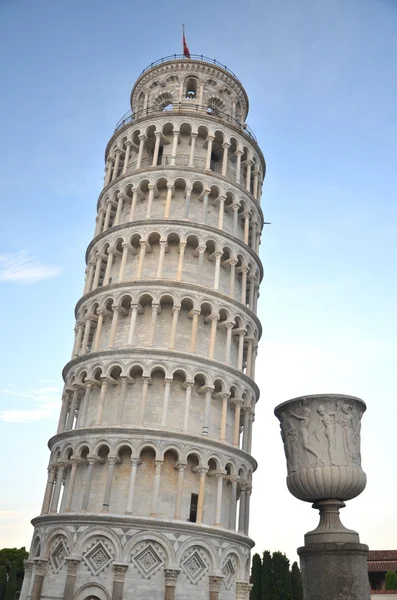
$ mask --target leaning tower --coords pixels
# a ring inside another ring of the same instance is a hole
[[[251,454],[252,425],[259,391],[254,381],[257,346],[262,330],[256,312],[262,268],[258,255],[263,219],[260,200],[266,163],[254,136],[247,125],[248,97],[238,78],[226,67],[204,57],[171,56],[153,63],[140,74],[131,92],[131,111],[119,122],[107,146],[104,187],[98,198],[95,233],[86,251],[87,268],[83,293],[76,306],[75,338],[72,356],[62,372],[65,383],[57,433],[48,441],[51,453],[41,514],[33,520],[34,535],[20,599],[111,600],[247,600],[249,596],[249,564],[253,542],[248,533],[252,474],[257,465]]]

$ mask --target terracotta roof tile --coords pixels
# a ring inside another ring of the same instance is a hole
[[[397,560],[397,550],[370,550],[368,554],[368,561],[380,561]]]
[[[371,561],[369,562],[368,563],[368,571],[371,572],[386,572],[390,570],[392,570],[397,571],[397,561]]]

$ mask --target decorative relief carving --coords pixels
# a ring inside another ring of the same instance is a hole
[[[291,493],[300,499],[312,502],[328,499],[350,500],[360,494],[365,487],[366,477],[361,468],[360,437],[361,419],[366,407],[360,399],[351,396],[337,395],[315,395],[293,399],[279,406],[274,410],[279,419],[286,458],[288,475],[287,484]]]
[[[54,541],[53,549],[50,554],[50,563],[54,573],[58,573],[65,563],[65,560],[69,553],[68,549],[64,540],[62,537],[58,538]]]
[[[143,577],[148,579],[163,566],[165,562],[163,558],[156,550],[153,544],[146,544],[143,549],[137,552],[132,558],[133,563],[136,565]]]
[[[206,560],[203,555],[198,549],[194,549],[182,562],[181,565],[192,584],[197,584],[202,577],[208,572],[209,566]]]
[[[83,556],[85,562],[92,573],[96,575],[108,566],[112,562],[113,558],[112,554],[105,546],[100,540]]]
[[[170,569],[166,568],[168,569],[164,569],[165,579],[165,585],[169,587],[175,587],[177,582],[177,578],[181,570],[177,569]]]
[[[235,582],[237,569],[236,564],[234,557],[230,556],[226,561],[222,569],[222,572],[224,576],[224,584],[226,589],[229,590]]]

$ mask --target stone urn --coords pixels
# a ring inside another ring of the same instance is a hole
[[[357,397],[338,394],[318,394],[291,399],[275,407],[275,414],[279,420],[287,465],[287,488],[298,499],[313,503],[313,508],[320,509],[320,522],[316,530],[306,534],[305,543],[328,542],[358,542],[359,538],[357,533],[344,527],[339,518],[339,509],[345,506],[344,501],[356,498],[366,487],[366,476],[361,467],[360,441],[361,419],[366,407],[364,402]]]

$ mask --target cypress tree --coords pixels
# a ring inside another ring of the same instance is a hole
[[[275,552],[272,557],[273,571],[273,588],[274,592],[273,596],[273,600],[292,600],[292,593],[291,580],[289,568],[289,561],[285,554],[279,552]]]
[[[0,600],[5,600],[6,589],[7,585],[7,573],[6,568],[4,565],[0,566]]]
[[[274,600],[273,589],[272,559],[271,553],[268,551],[264,551],[263,556],[262,567],[262,571],[261,594],[262,592],[261,600]]]
[[[292,600],[303,600],[303,589],[302,584],[301,573],[297,562],[294,562],[291,569],[291,576],[292,596]]]
[[[11,568],[9,572],[7,585],[5,597],[5,600],[15,600],[15,596],[17,589],[16,575],[17,571],[16,564],[14,561],[11,565]]]
[[[252,561],[251,572],[251,578],[250,580],[253,587],[252,588],[250,594],[250,600],[262,600],[262,564],[261,560],[260,555],[256,553],[253,557]]]
[[[394,571],[389,571],[386,573],[385,580],[385,590],[397,590],[397,573]]]

